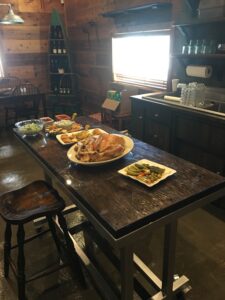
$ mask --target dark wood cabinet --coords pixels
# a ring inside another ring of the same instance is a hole
[[[146,142],[199,165],[219,174],[225,175],[225,117],[219,117],[195,110],[168,104],[166,104],[156,100],[151,101],[142,100],[141,96],[131,96],[132,104],[132,135]]]

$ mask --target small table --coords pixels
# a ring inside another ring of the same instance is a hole
[[[133,275],[135,266],[139,271],[158,292],[154,295],[144,296],[155,300],[164,299],[171,299],[188,281],[186,275],[174,280],[174,270],[177,224],[179,218],[194,210],[207,204],[225,195],[225,178],[218,175],[138,140],[134,140],[135,146],[132,152],[125,157],[112,163],[94,167],[86,167],[77,165],[70,162],[67,157],[68,148],[63,147],[54,138],[50,138],[44,135],[40,135],[35,138],[23,138],[15,128],[15,135],[29,153],[35,158],[46,174],[46,178],[50,180],[54,179],[57,183],[83,213],[92,225],[93,231],[92,238],[97,241],[100,236],[99,243],[106,254],[112,248],[117,250],[120,259],[112,254],[111,258],[121,275],[121,293],[107,285],[105,276],[96,270],[90,260],[74,241],[74,245],[82,260],[94,277],[105,299],[117,299],[130,300],[135,295],[134,291],[147,293]],[[177,173],[154,187],[149,188],[117,173],[118,170],[143,158],[145,158],[175,169]],[[165,230],[162,279],[158,278],[134,253],[134,246],[141,239],[147,239],[150,232],[160,226],[164,226]],[[117,132],[91,119],[84,117],[80,117],[76,120],[84,125],[88,123],[95,127],[99,127],[109,132]]]

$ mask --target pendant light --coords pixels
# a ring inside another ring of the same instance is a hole
[[[0,6],[8,6],[9,9],[7,14],[1,19],[0,20],[0,24],[23,24],[24,22],[24,20],[19,16],[15,14],[14,13],[12,7],[12,5],[10,4],[4,4],[0,3]]]

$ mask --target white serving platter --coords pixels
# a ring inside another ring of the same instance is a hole
[[[123,153],[121,155],[109,160],[94,162],[85,162],[81,161],[76,158],[76,152],[74,149],[75,145],[74,145],[68,150],[67,155],[67,156],[69,159],[71,161],[78,164],[88,166],[95,166],[104,164],[112,162],[117,160],[123,157],[129,153],[133,148],[134,147],[134,143],[132,139],[129,137],[124,135],[116,134],[114,134],[123,137],[125,143],[125,149]]]
[[[161,164],[145,159],[143,159],[131,164],[120,170],[117,172],[127,177],[129,177],[149,187],[151,187],[157,184],[161,181],[166,179],[168,177],[176,173],[176,170],[173,169]],[[150,184],[143,181],[135,176],[129,175],[127,173],[127,168],[131,166],[137,164],[135,163],[142,164],[147,164],[151,166],[155,166],[161,168],[165,170],[161,178],[157,180]]]

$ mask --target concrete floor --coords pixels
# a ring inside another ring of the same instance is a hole
[[[190,280],[192,290],[186,295],[185,299],[190,300],[225,300],[225,218],[219,218],[212,214],[210,207],[208,211],[200,209],[182,218],[179,223],[176,256],[176,273],[180,275],[185,274]],[[0,131],[0,194],[20,187],[34,180],[43,178],[43,172],[36,163],[24,150],[18,143],[10,132]],[[89,281],[88,289],[84,291],[78,284],[76,278],[73,278],[68,268],[65,268],[49,276],[32,282],[27,285],[27,295],[28,299],[53,299],[76,300],[81,299],[96,300],[100,298]],[[58,260],[57,253],[49,235],[27,244],[25,249],[27,262],[27,272],[31,273],[40,268],[44,268],[51,263]],[[153,233],[147,244],[145,240],[137,245],[136,253],[159,275],[162,265],[161,259],[163,231],[160,229]],[[10,272],[10,278],[7,282],[3,276],[3,241],[4,223],[0,219],[0,300],[12,300],[17,299],[16,294],[16,285],[14,277]],[[109,263],[105,262],[105,258],[96,250],[97,255],[104,264],[106,271],[111,274],[115,275],[115,280],[119,279],[116,272]],[[29,224],[26,229],[26,233],[34,231],[33,224]]]

